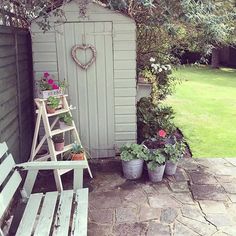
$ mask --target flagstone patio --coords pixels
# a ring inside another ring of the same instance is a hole
[[[179,166],[175,177],[165,177],[162,183],[156,184],[152,184],[148,180],[146,171],[143,174],[143,179],[136,181],[130,181],[123,178],[120,163],[119,161],[99,161],[92,165],[95,178],[92,180],[86,179],[85,182],[90,188],[89,217],[88,235],[95,236],[115,235],[126,236],[137,236],[141,235],[154,236],[196,236],[200,235],[205,236],[211,235],[218,236],[236,235],[236,159],[224,158],[226,159],[184,159]]]

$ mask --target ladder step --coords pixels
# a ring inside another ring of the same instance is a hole
[[[72,170],[73,169],[68,169],[64,170],[65,169],[61,170],[58,170],[59,175],[62,175]]]
[[[57,116],[57,115],[65,113],[71,111],[68,109],[61,109],[57,110],[55,111],[57,112],[50,114],[47,113],[47,115],[48,117]]]
[[[63,129],[58,129],[51,131],[51,135],[53,136],[59,134],[69,131],[76,129],[73,127],[75,126],[73,126]]]
[[[58,155],[68,151],[72,149],[73,147],[73,145],[71,144],[66,146],[65,146],[63,150],[61,151],[55,151],[56,155]]]

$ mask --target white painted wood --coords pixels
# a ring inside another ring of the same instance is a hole
[[[136,76],[136,70],[114,70],[114,78],[117,79],[128,79],[135,78]]]
[[[88,209],[88,188],[84,189],[77,190],[76,194],[75,199],[76,206],[74,214],[73,213],[72,234],[74,236],[78,235],[81,236],[87,236],[87,227]]]
[[[78,189],[83,188],[83,169],[74,169],[74,174],[73,187],[74,189]]]
[[[134,124],[137,120],[137,119],[136,115],[131,115],[133,114],[129,115],[125,114],[126,115],[116,115],[116,124],[121,124],[132,123]]]
[[[3,189],[0,194],[0,218],[2,217],[5,211],[8,207],[16,191],[20,184],[22,179],[17,171],[15,171]]]
[[[45,72],[45,69],[46,67],[48,72],[54,71],[57,71],[57,63],[55,62],[50,61],[52,62],[35,62],[34,65],[34,70],[37,71]]]
[[[136,108],[133,106],[116,106],[115,109],[115,114],[118,115],[132,115],[136,112]]]
[[[136,88],[117,88],[116,87],[115,92],[116,97],[129,97],[133,96],[131,97],[136,97],[137,92]]]
[[[48,42],[44,43],[34,43],[33,41],[32,48],[33,52],[56,52],[56,46],[54,42],[46,43]]]
[[[7,152],[8,148],[6,142],[2,143],[0,143],[0,159],[1,159],[3,155]]]
[[[28,162],[20,164],[18,164],[15,166],[21,169],[19,170],[41,170],[60,169],[64,169],[83,168],[87,168],[87,166],[86,161],[82,160],[84,161],[73,161],[75,162],[69,161],[58,161],[34,162]]]
[[[45,236],[49,235],[51,226],[52,224],[53,217],[56,204],[58,195],[58,192],[49,192],[45,194],[45,195],[43,203],[42,208],[38,221],[34,234],[34,236]]]
[[[33,58],[34,62],[53,62],[51,61],[56,62],[57,60],[57,56],[56,52],[35,52],[37,53],[33,53]]]
[[[119,97],[115,98],[115,103],[116,107],[118,105],[125,105],[123,106],[127,105],[131,105],[134,106],[136,101],[135,97]]]
[[[56,217],[54,225],[53,235],[56,236],[63,236],[68,235],[69,226],[70,222],[70,215],[72,206],[73,192],[74,191],[68,190],[70,191],[65,191],[61,192],[60,199],[56,215]]]
[[[135,140],[136,138],[136,132],[117,132],[115,137],[117,141],[118,140],[120,141],[124,140],[122,141],[127,140]]]
[[[3,162],[3,163],[0,164],[0,185],[1,185],[8,175],[13,168],[15,164],[15,162],[11,154],[9,154],[5,159]]]
[[[23,188],[24,196],[22,197],[27,197],[27,199],[30,195],[32,191],[33,187],[35,183],[36,178],[38,173],[38,170],[29,170],[26,177]]]
[[[43,195],[42,193],[38,193],[36,194],[32,194],[29,199],[26,207],[21,221],[17,231],[16,234],[16,236],[31,236],[34,225],[39,208]]]
[[[43,33],[33,33],[32,36],[32,41],[35,43],[40,43],[51,42],[55,42],[55,33],[50,32],[47,32]]]
[[[136,124],[131,123],[128,123],[124,124],[117,124],[116,127],[116,131],[119,132],[135,132],[137,128],[136,125]]]

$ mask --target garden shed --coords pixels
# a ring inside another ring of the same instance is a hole
[[[34,21],[31,28],[32,32],[33,67],[35,80],[39,79],[46,70],[60,80],[65,80],[69,83],[68,91],[70,103],[77,108],[73,113],[74,118],[82,140],[83,146],[90,151],[92,157],[110,157],[115,155],[115,151],[123,144],[129,142],[136,142],[137,131],[136,124],[136,25],[134,20],[113,10],[108,9],[97,3],[90,3],[87,8],[85,17],[79,16],[79,7],[77,1],[72,1],[63,6],[66,20],[62,21],[56,23],[56,19],[52,16],[49,21],[53,22],[53,27],[48,31],[44,33]],[[78,64],[85,64],[96,57],[96,60],[86,69],[81,68]],[[83,47],[74,49],[74,60],[72,57],[72,47]]]

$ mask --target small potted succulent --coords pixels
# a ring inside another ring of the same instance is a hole
[[[153,182],[158,182],[162,181],[164,173],[165,167],[165,162],[166,160],[162,150],[160,149],[158,149],[153,151],[148,154],[148,159],[147,163],[149,179]]]
[[[120,157],[121,155],[122,165],[123,171],[125,178],[130,179],[137,179],[141,177],[143,169],[143,164],[144,160],[147,160],[148,156],[147,154],[149,153],[148,149],[143,146],[144,145],[134,144],[126,144],[128,145],[123,145],[120,149],[121,152]]]
[[[59,125],[60,129],[65,129],[71,126],[72,126],[73,123],[71,122],[73,121],[72,116],[68,113],[63,113],[65,114],[60,114],[59,117]]]
[[[82,160],[86,159],[84,157],[84,150],[82,146],[82,145],[75,143],[74,143],[72,148],[71,155],[71,160]]]
[[[63,151],[64,147],[64,138],[62,134],[57,135],[53,136],[53,140],[55,149],[57,151]]]
[[[183,158],[183,157],[185,153],[186,147],[183,141],[177,141],[175,137],[174,136],[173,143],[169,143],[165,145],[164,150],[165,155],[166,157],[166,161],[165,174],[170,175],[174,175],[176,172],[177,166],[180,159]]]
[[[46,105],[47,113],[51,114],[55,113],[55,112],[58,107],[60,103],[60,99],[56,97],[52,96],[50,96],[47,100]]]

